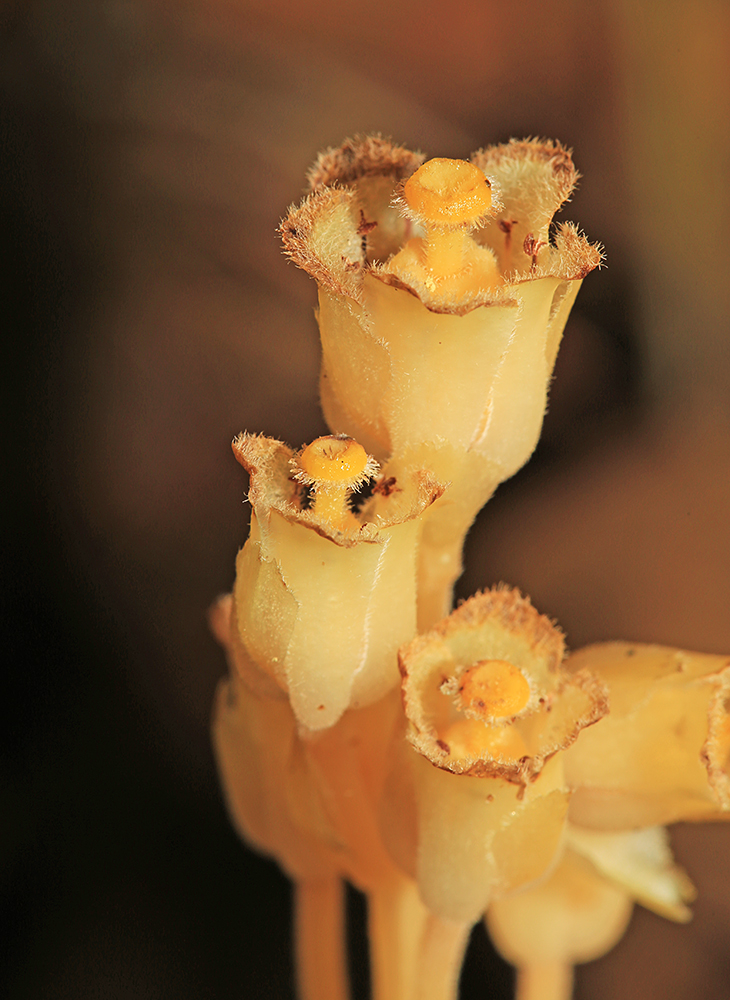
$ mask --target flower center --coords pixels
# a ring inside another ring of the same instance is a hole
[[[357,442],[350,438],[341,438],[326,436],[319,438],[304,448],[299,458],[300,468],[313,480],[325,483],[354,485],[366,471],[369,460],[364,448]]]
[[[423,164],[405,183],[404,196],[411,209],[432,225],[457,227],[476,222],[490,210],[492,203],[490,186],[484,174],[473,164],[467,161],[442,158],[434,158]]]
[[[303,449],[292,461],[295,479],[313,487],[314,497],[312,512],[331,527],[343,532],[352,532],[358,530],[360,525],[347,504],[350,493],[376,474],[378,466],[361,445],[351,438],[342,436],[325,436],[317,439]]]
[[[481,170],[472,163],[462,160],[435,158],[424,163],[405,183],[403,193],[410,217],[424,228],[424,238],[414,237],[388,262],[387,269],[406,282],[426,287],[431,295],[447,301],[460,299],[463,295],[496,285],[501,281],[493,254],[488,248],[479,246],[468,232],[491,213],[492,197],[489,182]]]
[[[496,659],[481,661],[473,665],[461,676],[458,691],[459,699],[463,710],[471,716],[486,719],[505,719],[517,715],[529,702],[531,692],[529,683],[519,668],[506,661]]]

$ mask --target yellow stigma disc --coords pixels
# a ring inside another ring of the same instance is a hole
[[[516,715],[528,704],[531,695],[529,683],[520,670],[512,664],[503,660],[484,660],[470,667],[461,677],[458,692],[463,709],[483,718],[508,718]]]
[[[423,164],[405,183],[404,195],[409,207],[427,223],[442,226],[460,226],[476,221],[491,209],[492,200],[489,183],[480,169],[468,161],[435,157]]]
[[[298,460],[299,465],[306,475],[317,483],[350,484],[356,483],[369,470],[369,458],[363,447],[351,438],[340,438],[332,436],[325,436],[317,439],[303,449]]]

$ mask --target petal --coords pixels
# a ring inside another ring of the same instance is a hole
[[[581,738],[566,754],[566,775],[575,792],[571,804],[571,818],[581,826],[615,830],[667,824],[673,821],[714,818],[729,809],[727,764],[728,752],[727,705],[730,680],[730,660],[726,657],[688,652],[660,646],[624,643],[608,643],[591,646],[572,654],[565,666],[571,673],[585,668],[595,672],[609,688],[610,714]]]
[[[417,878],[422,897],[427,906],[442,919],[467,922],[475,922],[496,895],[500,895],[539,879],[552,866],[561,846],[568,804],[568,793],[561,787],[562,771],[557,761],[548,766],[536,782],[525,790],[501,779],[458,775],[434,767],[424,758],[413,753],[412,764],[416,792],[418,824]]]
[[[310,787],[303,787],[300,780],[294,781],[298,796],[307,798],[309,815],[308,830],[295,820],[286,790],[292,786],[292,776],[298,775],[294,762],[297,723],[287,702],[254,695],[237,677],[220,682],[216,696],[213,724],[213,743],[229,813],[234,826],[241,837],[256,848],[275,857],[292,878],[320,878],[334,875],[339,868],[332,847],[334,836]]]
[[[609,833],[584,829],[570,823],[566,835],[568,846],[590,861],[599,873],[625,890],[638,902],[662,916],[678,922],[688,922],[692,915],[686,904],[695,898],[696,892],[686,873],[674,863],[667,833],[664,827],[652,827],[636,831]]]

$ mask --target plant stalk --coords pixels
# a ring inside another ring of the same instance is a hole
[[[349,1000],[350,996],[346,948],[344,890],[341,878],[335,877],[318,880],[300,880],[295,885],[295,924],[294,928],[298,1000]]]

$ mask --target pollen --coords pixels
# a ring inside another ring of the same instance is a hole
[[[518,667],[504,660],[495,659],[481,661],[472,666],[462,675],[458,689],[459,700],[463,710],[473,716],[486,719],[504,719],[513,717],[523,710],[530,700],[531,692],[529,683]]]

